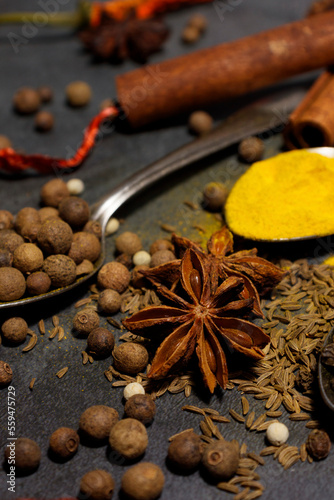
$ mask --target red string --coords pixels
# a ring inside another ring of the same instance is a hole
[[[95,117],[94,117],[85,131],[82,143],[72,158],[68,159],[61,159],[39,154],[20,154],[11,148],[0,149],[0,168],[10,172],[17,171],[22,171],[31,168],[41,173],[49,173],[59,169],[68,169],[78,167],[85,159],[94,145],[101,123],[107,119],[116,118],[120,112],[115,106],[110,106],[102,111]]]

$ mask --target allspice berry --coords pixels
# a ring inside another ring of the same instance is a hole
[[[20,299],[24,295],[26,287],[25,279],[23,275],[19,270],[12,267],[2,267],[0,270],[0,301],[6,302]]]
[[[135,394],[128,399],[125,404],[124,409],[125,415],[129,418],[133,418],[140,421],[145,425],[150,423],[153,419],[155,415],[156,411],[156,406],[152,398],[149,394]]]
[[[34,208],[30,207],[25,207],[19,211],[16,216],[15,221],[15,230],[20,234],[23,227],[27,225],[38,224],[41,222],[40,219],[39,211]]]
[[[5,229],[12,229],[14,225],[14,217],[12,213],[6,210],[0,210],[0,230]]]
[[[69,251],[72,243],[73,237],[73,233],[71,227],[65,222],[59,219],[52,219],[44,222],[41,226],[38,232],[37,237],[38,244],[43,251],[49,254],[64,254]]]
[[[74,196],[70,196],[70,197],[63,199],[60,203],[58,207],[60,217],[65,221],[73,228],[80,228],[84,226],[88,221],[90,216],[90,211],[89,206],[86,201],[79,197]]]
[[[15,109],[18,113],[25,114],[31,114],[36,112],[39,108],[41,104],[41,100],[39,94],[35,89],[27,87],[21,87],[14,95],[13,100],[13,104]]]
[[[13,373],[11,368],[9,364],[7,362],[0,360],[0,388],[7,386],[7,385],[11,382]]]
[[[238,147],[238,152],[241,159],[247,163],[251,163],[262,159],[264,151],[264,143],[260,138],[251,136],[241,141]]]
[[[176,258],[173,252],[169,250],[157,250],[152,256],[150,267],[156,267],[161,265],[172,261],[176,259]]]
[[[144,370],[148,363],[149,358],[147,349],[143,345],[133,342],[127,342],[115,347],[113,352],[114,364],[115,369],[127,374],[136,374]]]
[[[109,443],[112,449],[128,460],[132,460],[137,458],[144,454],[148,444],[148,437],[146,429],[142,423],[135,419],[130,418],[126,418],[116,423],[112,428],[109,437]]]
[[[51,286],[51,279],[46,273],[42,271],[38,271],[29,275],[27,278],[26,283],[27,292],[33,296],[42,294],[48,292]]]
[[[0,247],[3,249],[7,249],[9,252],[13,253],[17,247],[24,243],[24,239],[12,229],[4,229],[0,231]]]
[[[110,289],[105,289],[99,294],[98,303],[98,307],[101,312],[105,314],[113,314],[117,313],[120,309],[122,300],[120,295],[117,291]]]
[[[192,44],[196,42],[200,37],[200,31],[194,26],[187,26],[183,29],[181,37],[182,41],[186,44]]]
[[[317,460],[321,460],[327,457],[330,451],[331,447],[331,441],[328,435],[325,431],[318,429],[313,429],[309,435],[306,444],[307,450],[311,457]]]
[[[41,200],[44,205],[57,208],[62,199],[63,199],[71,195],[70,194],[67,185],[63,180],[56,178],[47,182],[41,189],[40,194]]]
[[[208,23],[208,21],[206,17],[200,14],[194,14],[189,20],[188,22],[188,26],[191,26],[197,29],[201,33],[205,31],[207,27]]]
[[[126,289],[130,283],[131,275],[128,269],[122,264],[118,262],[113,261],[103,265],[98,273],[97,280],[98,286],[103,289],[109,288],[115,290],[119,293],[123,293]]]
[[[190,131],[196,135],[202,136],[206,134],[212,130],[213,126],[213,120],[211,116],[207,112],[203,111],[194,111],[190,116],[188,122],[188,126]]]
[[[70,257],[74,260],[76,264],[80,264],[84,260],[88,260],[94,263],[98,258],[101,251],[101,245],[99,239],[93,234],[86,232],[78,232],[74,234],[72,243],[68,253],[69,257]]]
[[[142,462],[129,468],[123,475],[121,484],[123,492],[128,500],[154,500],[159,497],[163,489],[165,481],[164,475],[160,467],[155,464],[148,462]]]
[[[75,316],[73,320],[73,326],[74,330],[82,334],[87,336],[93,330],[99,326],[100,319],[99,316],[93,309],[87,307],[82,310],[78,312]]]
[[[69,285],[75,281],[76,277],[76,266],[73,260],[69,257],[65,255],[60,254],[58,255],[52,255],[46,258],[43,265],[43,271],[48,275],[51,280],[52,286],[57,287],[63,287]]]
[[[1,329],[3,337],[8,341],[14,344],[19,344],[25,341],[28,331],[28,325],[24,319],[20,317],[12,317],[5,321],[2,326]]]
[[[119,421],[119,414],[115,409],[104,405],[95,405],[86,409],[81,415],[79,423],[79,428],[85,437],[98,441],[102,441],[108,438],[112,427]]]
[[[87,500],[109,500],[112,498],[115,486],[114,481],[111,475],[105,470],[98,469],[90,471],[83,476],[80,483],[80,494],[78,498],[84,498]]]
[[[41,132],[45,132],[49,131],[53,128],[54,124],[54,118],[53,114],[47,111],[41,111],[36,114],[35,119],[34,121],[36,130],[37,130]]]
[[[203,194],[203,200],[204,208],[211,211],[216,212],[221,211],[227,199],[229,192],[228,188],[223,184],[219,182],[210,182],[204,187]]]
[[[24,239],[24,240],[29,242],[32,243],[36,241],[37,239],[37,235],[40,229],[41,225],[41,223],[26,223],[28,224],[24,224],[21,230],[21,235]]]
[[[67,459],[73,456],[76,452],[78,448],[79,444],[79,436],[77,432],[73,429],[65,427],[61,427],[54,431],[50,438],[49,443],[49,447],[53,454],[59,458],[63,459]]]
[[[102,229],[101,225],[98,221],[94,220],[89,220],[85,225],[83,229],[84,232],[87,232],[93,234],[100,240],[102,236]]]
[[[40,87],[37,90],[38,93],[42,102],[45,103],[52,101],[53,97],[53,91],[51,87],[45,85]]]
[[[168,450],[168,458],[171,464],[178,470],[182,472],[188,472],[198,467],[201,461],[203,452],[203,443],[201,440],[199,435],[192,431],[188,431],[180,434],[173,439],[170,444]]]
[[[142,244],[141,240],[138,235],[130,231],[126,231],[118,236],[115,241],[116,249],[118,253],[123,253],[127,254],[131,256],[137,252],[142,249]]]
[[[44,258],[41,250],[35,244],[31,243],[23,243],[14,251],[13,258],[13,266],[18,269],[23,273],[28,273],[33,272],[38,270],[42,267]]]
[[[42,223],[53,218],[59,218],[59,212],[57,208],[49,206],[45,206],[47,207],[42,207],[39,211],[41,222]]]
[[[85,106],[90,102],[92,95],[91,87],[87,83],[83,81],[74,81],[67,85],[66,90],[65,89],[67,101],[70,106],[77,107],[81,107]]]
[[[15,464],[16,470],[20,473],[31,473],[36,470],[40,463],[41,457],[41,451],[39,445],[33,440],[28,438],[20,437],[15,442]],[[7,462],[11,457],[11,448],[8,446],[6,446],[4,455]]]
[[[90,332],[87,341],[87,349],[90,354],[94,357],[99,358],[104,358],[110,356],[115,344],[115,340],[112,332],[105,328],[101,327],[97,327]]]
[[[13,262],[13,255],[9,250],[0,248],[0,267],[11,267]]]
[[[160,250],[169,250],[172,252],[174,252],[174,246],[170,240],[163,238],[159,239],[158,239],[153,242],[150,247],[150,254],[152,255],[156,252]]]
[[[202,464],[205,470],[212,479],[219,481],[224,481],[228,480],[236,473],[239,462],[239,443],[235,440],[230,441],[220,440],[212,443],[205,447],[202,459]]]

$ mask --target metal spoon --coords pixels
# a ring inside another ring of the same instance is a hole
[[[99,221],[102,227],[101,254],[99,260],[94,264],[95,268],[93,272],[77,280],[68,286],[36,296],[28,297],[13,301],[0,303],[0,309],[29,304],[49,298],[71,290],[92,277],[102,266],[105,256],[105,229],[109,219],[121,205],[134,195],[161,179],[198,161],[230,146],[251,135],[261,134],[270,130],[271,134],[285,123],[289,114],[298,104],[306,92],[303,86],[279,92],[254,103],[233,114],[219,126],[207,135],[197,139],[173,152],[161,159],[137,172],[121,183],[92,207],[92,218]]]
[[[334,390],[331,385],[330,382],[334,375],[334,372],[329,370],[321,361],[321,357],[320,355],[318,366],[318,379],[320,391],[323,400],[330,409],[334,412]],[[328,334],[324,342],[322,350],[329,344],[333,342],[334,327]]]

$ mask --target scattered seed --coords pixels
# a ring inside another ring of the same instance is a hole
[[[30,351],[36,346],[38,338],[37,337],[36,332],[35,334],[32,330],[28,329],[28,335],[32,336],[31,337],[26,347],[22,349],[22,352],[28,352]]]
[[[58,327],[58,341],[60,341],[64,338],[65,334],[65,331],[63,327]]]
[[[245,422],[245,418],[234,410],[232,409],[230,409],[229,412],[233,419],[241,423],[243,423]]]
[[[74,307],[77,308],[79,308],[90,303],[92,301],[91,297],[86,298],[82,299],[75,303]]]
[[[52,317],[52,321],[54,326],[55,327],[59,326],[59,317],[55,315]]]
[[[242,412],[244,416],[249,412],[249,403],[246,397],[242,396],[241,400],[242,408]]]
[[[36,378],[32,378],[32,379],[29,385],[29,389],[32,390],[33,390],[34,385],[36,380]]]
[[[123,328],[122,326],[118,321],[111,317],[108,317],[107,319],[108,323],[115,327],[116,328],[120,330],[124,329]]]
[[[259,464],[261,465],[265,465],[265,461],[262,458],[262,457],[257,454],[253,452],[249,452],[248,454],[248,458],[250,458],[254,460]]]
[[[175,226],[168,224],[160,224],[160,227],[163,231],[171,233],[177,232],[175,231],[177,230]]]
[[[247,417],[245,425],[247,429],[250,429],[254,421],[255,416],[255,412],[253,411],[249,413]]]
[[[168,441],[170,442],[177,437],[184,434],[185,433],[191,432],[195,430],[193,428],[189,428],[187,429],[186,429],[178,433],[173,435],[170,437],[169,437]]]
[[[310,415],[309,415],[305,413],[294,413],[290,415],[289,418],[292,421],[302,421],[309,420],[311,418]]]
[[[56,373],[56,375],[59,379],[63,377],[67,372],[68,371],[68,367],[65,367],[61,369]]]
[[[218,489],[231,493],[235,493],[233,494],[239,493],[239,489],[238,486],[225,482],[221,482],[216,485]]]
[[[87,364],[88,360],[88,355],[86,351],[83,351],[81,352],[82,356],[82,364],[85,365]]]
[[[51,331],[50,335],[49,336],[49,340],[51,340],[58,334],[59,328],[57,325],[56,327],[54,327]]]
[[[41,335],[44,335],[46,331],[45,328],[45,324],[43,319],[41,319],[38,323],[38,325],[39,331]]]
[[[91,365],[94,361],[93,357],[90,355],[88,355],[88,360]]]

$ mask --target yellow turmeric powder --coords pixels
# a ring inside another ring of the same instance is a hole
[[[250,239],[267,240],[277,240],[298,237],[323,236],[334,233],[334,160],[303,150],[299,150],[280,154],[272,158],[254,163],[242,177],[235,184],[227,200],[225,207],[225,215],[228,226],[235,233]]]

